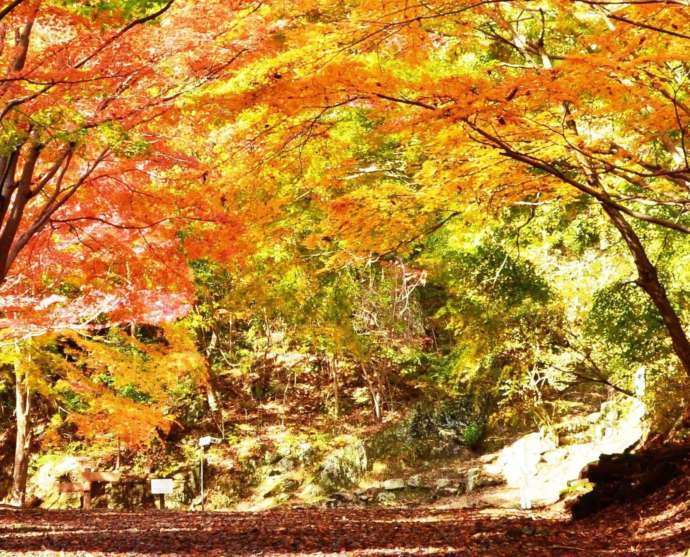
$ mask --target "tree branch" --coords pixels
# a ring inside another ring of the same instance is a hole
[[[74,68],[80,68],[87,63],[120,38],[132,29],[138,26],[154,20],[169,10],[173,4],[175,0],[169,0],[164,6],[155,12],[135,20],[129,23],[109,39],[99,46],[96,50],[76,64]]]
[[[14,0],[0,11],[0,21],[1,21],[6,17],[16,8],[26,0]]]

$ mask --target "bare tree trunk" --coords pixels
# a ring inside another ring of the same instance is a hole
[[[331,360],[330,365],[332,377],[333,386],[334,402],[334,413],[336,418],[338,418],[340,413],[339,394],[339,382],[337,361],[337,357],[334,355]]]
[[[372,392],[372,396],[374,415],[377,421],[382,421],[383,417],[381,396],[380,391],[376,390]]]
[[[633,256],[638,273],[638,278],[636,282],[648,295],[659,312],[671,339],[674,351],[681,363],[686,373],[690,376],[690,344],[679,317],[668,298],[667,292],[659,279],[657,269],[649,259],[641,241],[631,226],[618,209],[602,202],[603,208],[623,238]]]
[[[15,369],[16,417],[16,432],[15,453],[13,473],[13,481],[10,496],[11,504],[21,507],[25,505],[26,490],[31,437],[30,428],[30,395],[28,374],[22,374],[18,365]]]
[[[381,378],[379,373],[376,373],[376,377],[375,380],[368,371],[367,367],[363,364],[360,365],[369,391],[372,404],[372,408],[374,416],[377,421],[381,421],[383,419],[382,396],[383,391]]]
[[[207,401],[211,416],[222,438],[225,438],[225,425],[222,404],[218,401],[220,400],[218,392],[215,386],[215,377],[211,373],[206,388]]]

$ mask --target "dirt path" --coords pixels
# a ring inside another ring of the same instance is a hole
[[[497,512],[442,509],[323,509],[277,511],[261,513],[180,513],[151,511],[134,513],[61,511],[0,511],[0,555],[63,555],[67,556],[100,555],[116,556],[133,555],[297,556],[338,555],[359,556],[466,555],[509,556],[679,555],[690,546],[690,528],[676,530],[679,519],[690,517],[687,505],[678,512],[656,517],[644,530],[640,529],[641,522],[602,518],[574,523],[562,518],[549,518],[524,512]]]

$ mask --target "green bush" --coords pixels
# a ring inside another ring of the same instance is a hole
[[[477,447],[482,440],[484,436],[485,429],[483,424],[478,422],[475,422],[468,424],[464,430],[462,437],[463,439],[463,444],[469,448],[473,449]]]

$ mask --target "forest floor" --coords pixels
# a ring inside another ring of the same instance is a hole
[[[464,555],[509,556],[557,556],[632,555],[671,556],[690,555],[690,477],[685,476],[639,502],[611,507],[588,519],[572,521],[560,506],[538,511],[478,510],[422,507],[412,508],[320,508],[277,510],[259,513],[202,513],[153,511],[125,513],[106,511],[83,512],[79,511],[0,510],[0,556],[58,556],[190,555],[219,556],[311,556],[336,555],[361,556]]]

